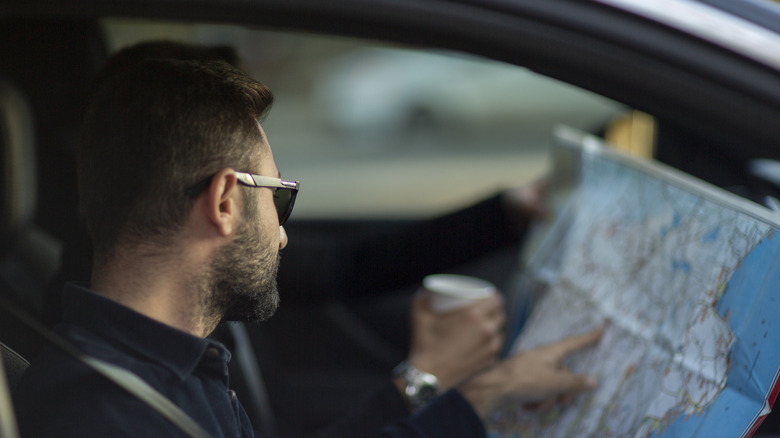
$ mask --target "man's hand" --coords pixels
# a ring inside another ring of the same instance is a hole
[[[503,361],[492,368],[476,376],[461,387],[461,391],[477,412],[483,418],[501,404],[506,402],[539,403],[554,401],[560,397],[564,397],[595,389],[597,382],[594,377],[573,374],[562,365],[563,360],[569,355],[596,343],[601,338],[603,328],[594,331],[562,340],[526,351]]]
[[[505,320],[503,301],[499,294],[479,300],[463,308],[440,314],[435,313],[430,307],[430,294],[422,293],[415,297],[412,308],[412,336],[409,360],[416,368],[436,376],[442,390],[455,386],[476,374],[494,365],[498,359],[498,354],[503,344],[503,327]]]
[[[544,220],[548,218],[550,213],[547,203],[547,198],[551,183],[548,176],[543,176],[524,186],[508,189],[503,192],[502,199],[505,208],[509,215],[519,222],[524,223],[530,220]]]

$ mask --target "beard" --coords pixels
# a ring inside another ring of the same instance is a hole
[[[227,321],[258,322],[271,318],[279,306],[279,296],[276,280],[280,257],[278,252],[274,253],[270,244],[263,239],[258,230],[249,228],[246,223],[242,223],[235,239],[220,249],[213,260],[209,277],[209,293],[204,304],[207,313],[220,320]]]

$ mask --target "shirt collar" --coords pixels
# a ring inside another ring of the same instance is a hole
[[[70,283],[65,286],[63,298],[64,311],[62,319],[63,323],[76,325],[87,329],[116,347],[134,355],[139,355],[173,370],[182,380],[194,371],[208,350],[213,352],[216,347],[225,363],[230,360],[230,354],[224,346],[217,341],[197,337],[148,317],[91,290],[84,284]]]

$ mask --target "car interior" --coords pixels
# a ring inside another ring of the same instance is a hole
[[[239,25],[105,17],[0,19],[0,170],[2,174],[0,234],[0,308],[13,307],[49,327],[57,322],[60,290],[65,281],[88,281],[91,251],[78,218],[75,161],[81,115],[88,101],[90,81],[110,54],[123,47],[146,40],[174,40],[206,45],[235,47],[242,60],[242,67],[275,90],[276,103],[264,125],[283,176],[303,181],[295,212],[285,227],[290,241],[283,253],[279,281],[282,304],[276,315],[264,323],[222,325],[214,335],[232,350],[231,382],[258,430],[282,436],[305,436],[328,424],[388,379],[391,369],[404,358],[408,347],[410,302],[425,275],[440,272],[468,274],[488,279],[504,291],[511,289],[521,267],[525,249],[522,234],[499,241],[459,242],[457,219],[505,190],[534,182],[549,169],[548,151],[554,127],[562,123],[598,135],[627,153],[651,157],[760,203],[778,194],[775,182],[749,165],[756,155],[734,147],[728,139],[710,137],[667,114],[648,114],[625,104],[513,65],[437,48],[419,48],[371,39],[303,33]],[[0,351],[10,390],[45,341],[25,322],[4,313],[0,320]],[[432,258],[423,251],[446,240],[450,246],[437,246]],[[459,226],[475,227],[474,219]],[[774,427],[771,416],[764,427]]]

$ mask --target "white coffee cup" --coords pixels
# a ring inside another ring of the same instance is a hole
[[[442,313],[465,306],[477,300],[489,297],[497,292],[496,287],[491,283],[485,280],[479,278],[467,276],[451,274],[436,274],[427,276],[423,280],[423,288],[431,293],[431,305],[433,310],[438,313]]]

